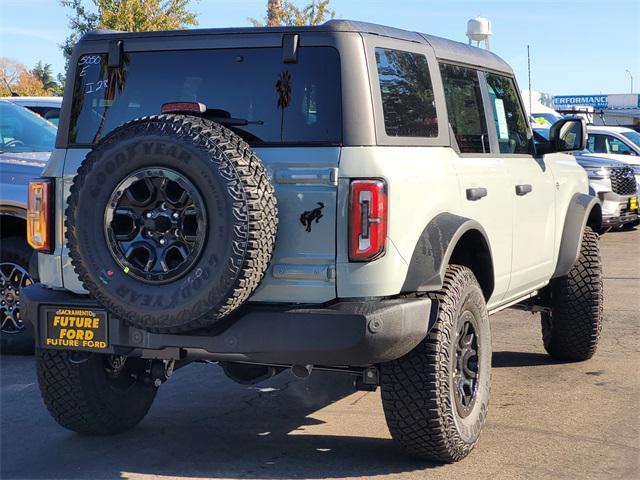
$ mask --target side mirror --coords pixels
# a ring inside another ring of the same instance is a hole
[[[587,132],[586,123],[584,119],[580,117],[570,117],[559,120],[552,125],[549,132],[549,141],[538,145],[537,152],[541,154],[561,152],[581,151],[586,149],[587,141]]]

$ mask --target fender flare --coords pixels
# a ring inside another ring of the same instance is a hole
[[[585,227],[595,209],[601,224],[601,203],[599,199],[591,195],[580,193],[575,193],[569,204],[565,218],[555,270],[551,278],[555,278],[567,275],[578,259],[580,251],[582,236]]]
[[[489,257],[493,258],[488,237],[484,229],[477,221],[450,213],[441,213],[432,219],[427,225],[418,239],[411,258],[408,271],[402,289],[403,293],[432,291],[440,289],[443,285],[446,268],[457,244],[464,234],[472,230],[478,231],[483,237],[489,252]]]

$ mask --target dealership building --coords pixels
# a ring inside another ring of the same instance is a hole
[[[625,126],[633,128],[640,129],[640,94],[599,94],[595,95],[553,95],[551,107],[557,111],[564,114],[574,113],[578,112],[587,114],[589,121],[596,125]]]

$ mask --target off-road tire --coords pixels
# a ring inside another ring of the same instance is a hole
[[[452,462],[460,460],[469,454],[476,444],[487,415],[490,392],[491,346],[489,323],[484,295],[473,273],[466,267],[453,265],[447,268],[442,289],[430,295],[433,301],[438,303],[437,319],[423,342],[405,356],[381,366],[381,385],[383,406],[388,427],[393,438],[411,455],[424,459],[440,462]],[[469,413],[463,418],[459,414],[453,394],[456,353],[455,346],[457,341],[459,323],[467,311],[471,312],[478,326],[479,349],[478,354],[478,384],[475,400]]]
[[[115,379],[109,377],[105,368],[105,354],[83,354],[76,352],[38,349],[36,353],[37,373],[38,383],[43,400],[52,417],[63,427],[82,434],[93,435],[107,435],[119,433],[130,429],[139,423],[146,415],[155,397],[157,388],[151,384],[147,384],[130,376],[139,370],[141,359],[127,359],[127,362],[139,362],[130,365],[131,369],[121,373],[122,377]],[[125,368],[129,368],[125,362]]]
[[[32,324],[26,320],[22,322],[23,329],[19,331],[12,331],[10,332],[0,331],[0,351],[4,354],[29,355],[33,354],[34,350],[34,329]],[[0,240],[0,263],[11,263],[19,266],[29,274],[31,281],[35,275],[31,274],[29,267],[33,251],[22,237],[8,237]]]
[[[585,227],[578,260],[567,275],[553,280],[549,286],[551,311],[541,315],[542,336],[545,349],[553,357],[561,360],[582,361],[589,359],[595,354],[601,333],[603,318],[603,290],[602,269],[598,237],[589,227]]]
[[[256,289],[268,267],[275,242],[278,219],[274,189],[262,163],[249,146],[237,135],[227,128],[203,118],[183,115],[160,115],[137,119],[116,129],[99,142],[82,163],[71,188],[66,213],[66,235],[72,263],[83,285],[111,314],[136,327],[157,333],[174,333],[212,326],[244,303]],[[206,208],[206,239],[197,260],[180,278],[159,284],[148,284],[133,276],[114,259],[104,233],[104,212],[117,185],[134,171],[153,168],[171,169],[188,178],[198,191]]]

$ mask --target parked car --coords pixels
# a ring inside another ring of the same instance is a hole
[[[15,97],[4,97],[3,99],[27,108],[38,114],[55,125],[58,124],[62,101],[62,97],[40,97],[19,96]]]
[[[590,193],[600,199],[602,207],[602,228],[609,228],[623,226],[634,226],[638,224],[638,189],[633,167],[624,162],[592,155],[576,155],[576,160],[587,172],[589,179]]]
[[[216,360],[233,381],[257,382],[289,367],[299,378],[324,369],[354,376],[359,390],[382,389],[382,403],[392,437],[412,455],[444,462],[459,461],[474,448],[487,417],[490,393],[491,341],[488,316],[508,306],[541,313],[544,348],[554,357],[578,362],[594,356],[602,325],[602,278],[597,234],[602,222],[600,201],[590,194],[586,173],[566,152],[585,149],[587,127],[582,119],[562,119],[551,127],[549,141],[535,145],[511,67],[491,52],[433,36],[359,22],[336,20],[314,27],[257,28],[123,33],[96,31],[81,38],[70,61],[68,97],[64,99],[56,150],[41,179],[30,183],[29,241],[39,252],[40,284],[23,290],[27,317],[38,327],[37,371],[41,395],[54,419],[68,429],[87,434],[112,434],[132,428],[144,418],[159,388],[176,369],[195,361]]]
[[[602,231],[621,226],[634,226],[638,224],[638,188],[636,180],[634,167],[620,160],[631,157],[619,155],[592,154],[587,150],[579,152],[573,152],[577,162],[586,170],[589,180],[589,188],[590,194],[596,196],[600,199],[602,208]],[[534,138],[539,141],[548,141],[550,130],[542,128],[534,128]]]
[[[28,181],[35,177],[39,177],[54,147],[56,128],[29,110],[0,99],[0,295],[0,350],[4,353],[31,353],[34,347],[33,326],[23,320],[21,306],[21,289],[32,283],[37,276],[37,263],[26,238],[27,196]]]
[[[617,154],[633,156],[640,156],[640,133],[630,128],[610,126],[602,126],[588,125],[588,135],[587,150],[592,153],[599,154]]]
[[[638,190],[640,193],[640,156],[633,155],[611,154],[595,154],[588,152],[583,152],[582,155],[589,157],[594,157],[603,158],[625,163],[629,165],[633,168]]]

